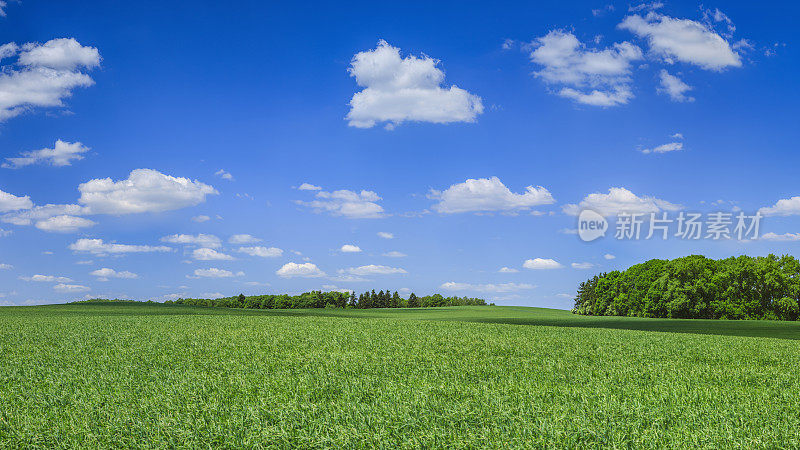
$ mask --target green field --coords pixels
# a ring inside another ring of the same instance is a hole
[[[242,310],[155,305],[89,305],[0,308],[0,447],[228,447],[459,447],[591,447],[660,448],[664,447],[747,448],[800,447],[800,322],[671,320],[575,316],[566,311],[513,307],[473,307],[373,310]]]

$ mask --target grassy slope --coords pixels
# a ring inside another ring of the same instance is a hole
[[[554,442],[563,445],[754,447],[800,446],[800,350],[794,341],[799,333],[798,323],[691,321],[577,317],[562,311],[530,308],[473,307],[426,310],[359,310],[249,311],[168,306],[64,305],[27,308],[0,308],[0,446],[58,446],[332,446],[473,446],[532,445]]]

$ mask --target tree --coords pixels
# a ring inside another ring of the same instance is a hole
[[[409,296],[408,301],[408,307],[411,308],[418,308],[420,305],[419,301],[416,295],[412,292]]]

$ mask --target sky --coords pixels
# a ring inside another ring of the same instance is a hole
[[[700,254],[715,258],[743,255],[795,254],[800,244],[800,155],[797,151],[800,60],[794,19],[800,11],[795,2],[748,3],[496,2],[318,3],[314,5],[271,2],[57,2],[0,0],[0,305],[29,305],[102,297],[147,300],[332,290],[379,290],[480,297],[501,304],[570,309],[578,283],[597,273],[623,269],[646,260]],[[716,214],[746,215],[760,218],[758,235],[743,239],[681,238],[673,227],[666,238],[644,238],[655,216],[676,221],[681,214]],[[577,233],[580,212],[592,209],[608,220],[608,232],[589,242]],[[615,237],[622,214],[642,214],[644,231],[639,239]]]

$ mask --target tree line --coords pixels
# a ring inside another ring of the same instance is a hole
[[[276,295],[264,295],[246,296],[241,293],[237,296],[211,299],[183,298],[165,301],[166,304],[173,304],[199,306],[259,309],[292,309],[315,308],[355,308],[359,309],[378,308],[405,308],[428,307],[461,306],[482,306],[487,304],[485,300],[477,298],[461,297],[445,297],[439,294],[419,297],[412,292],[407,299],[400,296],[397,291],[391,294],[389,290],[376,292],[372,290],[356,296],[355,292],[343,292],[333,291],[329,292],[313,291],[295,295],[282,294]]]
[[[742,256],[716,260],[697,255],[669,260],[654,259],[622,271],[614,271],[597,275],[579,285],[572,313],[599,316],[623,316],[665,318],[743,319],[796,320],[800,314],[800,262],[789,254],[779,257],[771,254],[766,257],[754,257]]]

